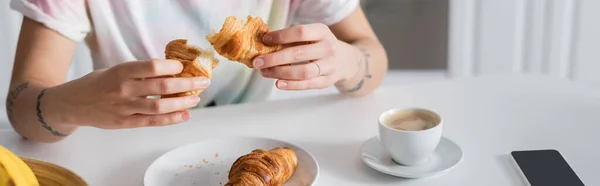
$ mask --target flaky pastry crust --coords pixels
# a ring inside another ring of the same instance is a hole
[[[220,55],[232,61],[236,61],[245,64],[248,68],[253,68],[252,60],[257,56],[277,51],[282,49],[282,45],[266,46],[262,41],[262,36],[270,31],[270,27],[264,23],[260,17],[256,17],[248,16],[245,24],[240,20],[233,16],[227,17],[221,29],[217,34],[213,32],[207,35],[206,38]]]
[[[165,48],[165,55],[166,59],[176,60],[180,61],[183,65],[183,69],[181,73],[174,75],[174,77],[180,77],[189,78],[203,76],[208,78],[212,78],[212,70],[219,65],[219,61],[214,55],[214,51],[209,49],[204,50],[194,46],[187,44],[187,40],[183,39],[176,39],[168,43]],[[161,98],[178,97],[193,95],[198,95],[202,92],[199,90],[191,91],[166,95],[162,95]]]
[[[286,147],[278,147],[267,151],[262,149],[257,149],[247,154],[240,157],[233,163],[228,176],[229,181],[224,186],[253,186],[257,185],[268,186],[280,186],[287,182],[287,180],[294,174],[298,162],[295,151],[293,149]]]

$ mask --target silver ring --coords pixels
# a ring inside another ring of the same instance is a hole
[[[320,70],[321,72],[320,67],[316,62],[312,62],[317,66],[318,70],[318,72],[317,76],[320,76]]]

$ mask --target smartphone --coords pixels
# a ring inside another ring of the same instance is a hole
[[[584,186],[584,184],[560,153],[556,150],[552,149],[546,150],[535,150],[515,151],[511,152],[512,159],[518,172],[520,173],[527,186]]]

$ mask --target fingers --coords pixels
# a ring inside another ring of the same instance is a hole
[[[296,46],[283,49],[279,51],[257,57],[254,61],[254,66],[258,69],[262,69],[299,62],[308,61],[319,59],[324,57],[333,55],[335,52],[335,43],[331,41],[322,41],[314,43],[303,45]],[[261,63],[256,61],[261,60]]]
[[[290,43],[312,41],[318,41],[331,36],[332,35],[330,29],[326,25],[318,23],[310,24],[293,26],[289,28],[273,31],[268,33],[263,36],[263,42],[267,45],[290,44]]]
[[[136,114],[164,114],[187,109],[195,106],[199,103],[200,99],[198,96],[193,95],[191,96],[179,97],[159,99],[147,99],[143,98],[133,101],[131,111]]]
[[[173,60],[148,60],[144,61],[136,61],[123,63],[116,66],[112,68],[116,72],[119,77],[130,78],[144,78],[160,76],[172,75],[180,73],[183,69],[183,65],[179,61]]]
[[[163,126],[175,124],[187,121],[190,117],[190,113],[187,111],[177,111],[179,112],[165,113],[167,114],[152,115],[138,114],[131,116],[125,121],[125,125],[132,127],[136,127],[159,126]]]
[[[318,60],[313,62],[297,65],[286,65],[273,67],[261,70],[261,73],[264,77],[271,78],[287,80],[301,80],[310,79],[319,76],[324,75],[328,75],[332,73],[334,69],[332,65],[324,60]]]
[[[109,129],[145,127],[150,126],[161,126],[175,124],[189,120],[190,114],[186,109],[196,106],[200,100],[198,96],[186,96],[188,97],[183,97],[160,99],[146,99],[142,98],[134,101],[129,106],[127,111],[130,112],[117,119],[115,124],[105,128]]]
[[[140,96],[157,95],[172,94],[174,93],[185,92],[204,89],[210,85],[210,80],[205,77],[195,77],[193,78],[157,78],[141,80],[133,81],[124,86],[125,91],[127,92],[126,95]]]
[[[277,80],[276,84],[277,88],[284,90],[300,90],[317,89],[321,89],[326,88],[330,85],[332,84],[332,77],[330,76],[319,76],[314,78],[306,80],[295,81],[291,80]]]

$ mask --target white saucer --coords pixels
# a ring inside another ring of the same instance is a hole
[[[361,159],[370,167],[381,172],[398,177],[409,178],[419,178],[433,176],[446,172],[455,167],[460,163],[463,157],[462,149],[454,142],[447,138],[442,137],[438,146],[433,154],[432,154],[428,163],[424,165],[414,166],[405,166],[394,162],[391,157],[381,144],[377,136],[375,136],[366,141],[361,147]]]
[[[257,148],[266,149],[270,149],[276,147],[289,147],[295,150],[298,158],[298,165],[294,173],[284,186],[306,186],[315,184],[319,174],[319,167],[316,160],[310,153],[299,147],[286,142],[274,139],[255,137],[225,137],[219,138],[209,139],[181,146],[167,152],[154,161],[147,169],[144,176],[144,186],[199,185],[224,185],[227,183],[229,170],[234,161],[239,157]]]

